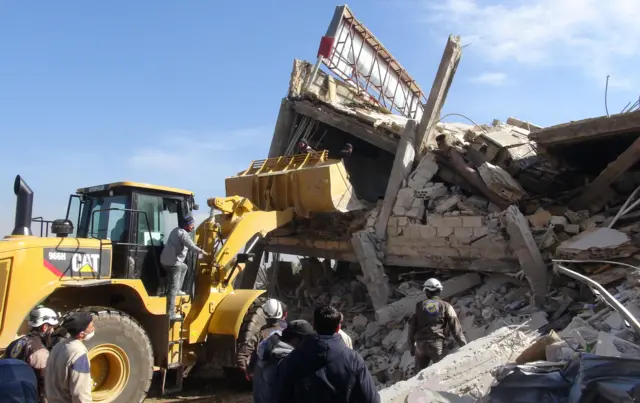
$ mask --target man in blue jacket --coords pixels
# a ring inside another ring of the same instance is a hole
[[[0,360],[0,402],[7,403],[37,403],[39,398],[38,391],[38,383],[36,375],[33,369],[26,362],[15,359],[7,358]]]
[[[314,325],[317,335],[306,337],[299,346],[290,353],[283,363],[279,376],[278,389],[279,403],[293,403],[297,402],[312,403],[380,403],[380,398],[372,378],[362,357],[356,352],[346,346],[339,333],[342,314],[332,306],[325,306],[316,309],[314,313]]]
[[[280,366],[283,361],[301,342],[306,337],[315,333],[311,324],[304,320],[294,320],[282,331],[282,335],[275,333],[259,344],[256,355],[257,359],[253,376],[253,403],[278,403],[277,398],[277,383]]]

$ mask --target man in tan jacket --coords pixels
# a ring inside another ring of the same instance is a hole
[[[88,312],[75,312],[65,319],[62,325],[68,332],[70,337],[60,342],[51,350],[45,372],[45,391],[49,403],[92,403],[92,381],[90,373],[90,365],[87,348],[83,343],[93,337],[95,333],[92,315]]]

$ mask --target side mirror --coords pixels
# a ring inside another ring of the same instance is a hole
[[[192,207],[192,210],[196,211],[199,210],[199,205],[196,203],[194,203]]]

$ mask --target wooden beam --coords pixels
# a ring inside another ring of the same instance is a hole
[[[462,49],[459,36],[450,35],[446,46],[428,98],[423,113],[416,135],[416,148],[417,152],[416,157],[422,154],[422,150],[429,144],[433,142],[433,134],[435,126],[439,119],[441,110],[444,104],[462,54]]]
[[[294,104],[294,110],[299,113],[313,118],[354,136],[375,146],[391,153],[395,155],[398,141],[378,132],[371,125],[361,122],[355,118],[341,114],[332,110],[330,107],[318,105],[307,101],[296,101]]]
[[[609,164],[590,185],[588,185],[584,192],[570,203],[570,208],[575,211],[588,208],[590,204],[604,194],[610,194],[610,185],[613,183],[623,174],[640,160],[640,137],[637,138],[617,159]]]

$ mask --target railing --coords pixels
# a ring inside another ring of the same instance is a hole
[[[36,218],[32,218],[32,223],[39,223],[40,225],[40,237],[49,237],[51,225],[53,221],[46,220],[42,217],[34,217]]]

